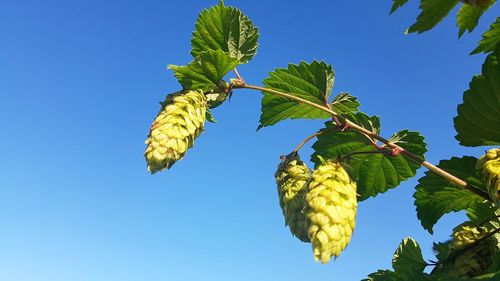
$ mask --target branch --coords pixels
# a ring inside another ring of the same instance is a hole
[[[338,114],[329,108],[325,106],[318,104],[293,95],[276,90],[258,86],[242,83],[233,87],[235,88],[245,88],[270,93],[302,103],[329,113],[335,120],[339,120],[342,124],[354,130],[366,135],[383,143],[388,147],[414,162],[419,164],[425,167],[432,172],[459,186],[468,190],[488,200],[491,200],[487,193],[469,184],[463,180],[428,162],[424,159],[416,155],[393,143],[379,135],[376,134],[366,129]]]
[[[323,132],[319,131],[303,140],[292,152],[292,153],[296,153],[309,141],[315,137],[321,134]]]

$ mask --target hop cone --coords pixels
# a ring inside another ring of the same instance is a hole
[[[328,262],[332,256],[337,257],[345,249],[351,238],[355,224],[356,210],[357,206],[356,189],[356,183],[351,180],[349,176],[339,162],[328,162],[319,166],[313,173],[312,178],[306,198],[307,207],[306,212],[309,222],[308,234],[312,243],[315,260],[324,263]]]
[[[492,264],[493,262],[493,258],[496,254],[497,250],[495,245],[497,244],[496,239],[489,239],[476,245],[469,249],[467,249],[449,262],[445,266],[445,270],[450,276],[462,278],[469,277],[474,277],[485,273]]]
[[[484,182],[486,183],[487,189],[491,199],[500,207],[500,149],[496,148],[490,150],[483,156],[479,159],[476,165],[478,172],[482,177]]]
[[[282,162],[279,164],[278,169],[275,175],[279,199],[279,203],[285,218],[285,222],[290,228],[291,233],[303,242],[310,242],[307,232],[307,222],[304,210],[304,198],[307,191],[307,186],[311,177],[310,172],[306,165],[302,162],[297,154],[292,155],[294,156],[286,157],[282,157]]]
[[[478,227],[473,225],[469,223],[465,223],[458,226],[453,230],[451,246],[452,249],[457,250],[464,248],[464,247],[473,243],[477,241],[486,235],[488,231],[483,227]]]
[[[151,126],[149,135],[146,141],[147,147],[145,151],[145,157],[148,164],[148,169],[151,173],[155,173],[164,169],[169,168],[178,160],[182,159],[187,150],[192,146],[195,139],[203,130],[206,114],[206,99],[202,91],[187,90],[168,95],[166,99],[162,104],[162,108]]]

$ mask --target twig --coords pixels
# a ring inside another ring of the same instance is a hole
[[[322,133],[323,132],[319,131],[314,134],[310,136],[305,139],[298,145],[297,146],[297,147],[291,152],[295,154],[296,153],[309,141],[315,137],[316,137]]]
[[[432,172],[459,186],[468,190],[488,200],[491,200],[487,193],[472,186],[463,180],[428,162],[422,158],[389,141],[381,136],[366,129],[338,114],[325,106],[309,101],[294,95],[276,90],[258,86],[245,84],[243,83],[240,85],[235,85],[234,88],[243,88],[256,90],[273,94],[299,102],[329,113],[332,117],[336,117],[341,123],[355,130],[383,143],[388,147],[414,162],[419,164],[425,167]]]
[[[236,67],[232,70],[235,72],[236,76],[238,79],[239,80],[244,84],[245,82],[241,75],[239,73]]]

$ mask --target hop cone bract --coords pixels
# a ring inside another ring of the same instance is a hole
[[[303,242],[310,242],[307,232],[307,222],[304,210],[304,201],[307,188],[311,175],[307,166],[302,162],[297,154],[292,155],[294,156],[282,157],[282,161],[279,165],[275,176],[279,199],[279,203],[285,218],[285,222],[290,228],[291,233]]]
[[[206,116],[206,99],[202,91],[192,90],[187,90],[168,95],[166,99],[162,104],[162,108],[153,123],[146,141],[147,147],[145,151],[145,157],[148,165],[148,169],[151,173],[155,173],[164,169],[169,168],[178,160],[182,159],[188,149],[193,145],[195,138],[199,136],[203,130]]]
[[[486,185],[490,197],[500,208],[500,149],[496,148],[490,150],[483,156],[479,159],[476,165],[476,168],[481,176]]]
[[[452,249],[457,250],[464,248],[464,247],[473,243],[477,241],[483,237],[488,233],[487,229],[483,227],[477,227],[470,223],[465,223],[456,227],[453,231],[452,237],[452,241],[450,245]]]
[[[446,264],[445,265],[445,270],[450,276],[462,278],[467,277],[474,277],[485,273],[492,264],[493,262],[493,258],[496,254],[497,251],[496,246],[497,242],[496,239],[489,239],[484,241],[465,250]]]
[[[315,260],[324,263],[328,262],[332,256],[338,257],[345,248],[351,239],[355,223],[356,212],[357,204],[356,183],[352,181],[345,169],[337,162],[327,162],[313,171],[312,178],[306,198],[307,207],[306,212],[309,222],[308,234],[312,244]]]

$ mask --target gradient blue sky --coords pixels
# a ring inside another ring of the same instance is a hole
[[[392,254],[403,237],[412,236],[420,242],[426,258],[432,258],[431,241],[447,239],[452,226],[464,218],[463,214],[446,216],[436,227],[434,237],[424,231],[415,215],[412,196],[417,177],[404,183],[398,188],[359,205],[356,230],[350,245],[336,261],[323,266],[314,262],[309,244],[302,244],[286,230],[278,203],[273,175],[281,155],[289,152],[298,142],[321,126],[321,121],[286,121],[256,133],[260,107],[260,92],[236,91],[231,101],[214,111],[218,124],[210,124],[184,159],[168,171],[154,176],[148,175],[142,154],[148,129],[165,95],[180,88],[166,64],[187,64],[190,60],[190,38],[198,12],[218,1],[106,1],[2,0],[0,8],[0,281],[100,281],[173,280],[177,281],[274,280],[357,280],[380,268],[389,268]],[[486,27],[500,11],[498,4],[484,16],[476,32],[458,40],[454,17],[449,17],[430,33],[406,36],[402,32],[416,19],[418,2],[413,1],[395,15],[387,16],[392,1],[259,1],[227,0],[226,4],[240,7],[261,30],[260,45],[255,60],[239,68],[248,82],[259,84],[274,67],[284,67],[290,62],[322,60],[332,64],[337,72],[334,93],[347,91],[359,98],[366,113],[381,115],[384,136],[405,128],[422,131],[429,145],[428,159],[434,162],[454,156],[479,155],[483,149],[461,148],[453,138],[452,118],[471,77],[480,71],[484,55],[468,56]],[[301,153],[306,160],[311,150],[307,148]]]

